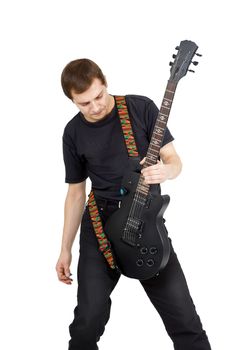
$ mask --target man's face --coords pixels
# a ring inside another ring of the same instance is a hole
[[[88,121],[95,122],[102,119],[104,117],[110,112],[113,107],[114,103],[114,98],[108,94],[106,86],[102,84],[102,83],[99,79],[95,78],[92,83],[88,90],[82,93],[78,94],[72,91],[71,93],[73,101]]]

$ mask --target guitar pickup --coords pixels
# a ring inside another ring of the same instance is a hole
[[[127,228],[130,228],[131,231],[142,231],[144,223],[145,222],[137,218],[131,217],[129,217],[128,220],[127,224]]]

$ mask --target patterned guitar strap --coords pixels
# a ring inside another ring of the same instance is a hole
[[[93,190],[91,190],[88,201],[88,205],[90,216],[95,234],[98,241],[100,251],[102,252],[108,263],[111,269],[117,269],[116,261],[115,261],[113,252],[112,252],[110,243],[108,240],[103,228],[102,222],[96,202]],[[136,157],[139,155],[137,149],[128,112],[125,96],[115,96],[115,99],[120,120],[125,142],[128,152],[129,157]]]

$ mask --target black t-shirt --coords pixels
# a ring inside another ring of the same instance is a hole
[[[81,112],[80,112],[68,122],[64,130],[63,139],[63,154],[66,172],[65,183],[78,183],[84,181],[88,176],[92,183],[92,188],[102,193],[104,198],[121,199],[120,189],[123,175],[125,170],[128,166],[128,154],[124,139],[117,108],[116,103],[111,112],[101,120],[96,122],[90,122],[86,120]],[[141,159],[146,155],[150,140],[153,132],[154,126],[158,113],[158,109],[152,100],[145,96],[133,95],[125,95],[126,101],[133,131],[138,151]],[[174,139],[167,127],[166,129],[162,146],[174,140]]]

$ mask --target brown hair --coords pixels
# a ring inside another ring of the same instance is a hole
[[[91,85],[94,79],[97,78],[102,82],[102,84],[106,86],[107,84],[105,77],[97,64],[89,59],[83,58],[84,59],[79,59],[72,61],[66,65],[62,73],[61,78],[61,84],[65,95],[72,100],[72,94],[71,96],[72,89],[76,93],[82,93],[86,91]]]

